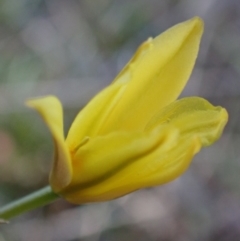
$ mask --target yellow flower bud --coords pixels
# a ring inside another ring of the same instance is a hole
[[[63,134],[63,117],[61,104],[56,97],[50,96],[29,100],[26,104],[35,109],[40,113],[51,132],[55,143],[55,152],[52,169],[50,175],[50,183],[54,191],[72,203],[81,203],[103,201],[116,198],[142,188],[154,186],[166,183],[176,178],[186,170],[195,154],[204,146],[210,145],[219,138],[228,118],[226,110],[220,107],[215,107],[205,100],[198,97],[190,97],[176,100],[187,82],[192,71],[198,51],[203,28],[203,24],[200,18],[196,17],[171,28],[154,39],[150,38],[140,46],[132,58],[111,84],[92,99],[84,109],[79,112],[70,129],[66,139]]]

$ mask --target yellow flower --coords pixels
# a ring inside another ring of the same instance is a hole
[[[191,73],[198,52],[200,40],[203,30],[203,24],[201,19],[196,17],[171,28],[154,39],[150,38],[142,44],[129,62],[115,79],[112,84],[96,95],[84,109],[80,111],[73,123],[65,140],[63,132],[63,117],[61,104],[55,96],[49,96],[28,101],[27,105],[39,111],[51,132],[55,145],[55,152],[52,170],[50,174],[50,183],[53,190],[69,201],[75,203],[81,203],[110,200],[142,188],[159,185],[170,181],[176,178],[186,170],[195,154],[199,151],[202,146],[208,146],[219,138],[226,123],[228,116],[226,110],[220,107],[215,107],[205,100],[198,97],[190,97],[176,100],[184,87]]]

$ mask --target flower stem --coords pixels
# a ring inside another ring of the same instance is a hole
[[[4,206],[0,208],[0,219],[9,219],[26,212],[34,209],[48,204],[54,201],[59,198],[59,196],[53,192],[50,186],[48,186],[39,190],[11,203],[7,204]]]

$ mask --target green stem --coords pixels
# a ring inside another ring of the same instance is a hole
[[[47,186],[37,191],[15,201],[6,205],[1,208],[0,209],[0,218],[5,219],[9,219],[26,212],[34,209],[48,204],[54,201],[59,198],[59,196],[53,192],[50,186]]]

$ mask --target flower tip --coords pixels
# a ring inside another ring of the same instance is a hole
[[[229,117],[228,113],[226,109],[220,106],[216,106],[215,109],[218,113],[219,111],[219,118],[220,122],[219,120],[221,126],[223,126],[223,128],[224,128],[228,121]]]
[[[226,124],[229,118],[229,116],[227,111],[224,107],[222,110],[222,114],[224,121],[225,119],[225,124]]]
[[[33,99],[29,99],[27,100],[26,100],[24,104],[26,104],[24,105],[30,108],[33,108],[34,104],[33,106],[33,102],[34,100]]]
[[[35,109],[36,109],[37,106],[41,103],[47,103],[51,105],[51,104],[55,105],[59,105],[60,104],[61,106],[59,99],[57,97],[50,95],[49,96],[45,96],[34,98],[29,99],[25,101],[25,105],[28,107]]]
[[[221,125],[220,123],[221,128],[221,132],[222,132],[224,128],[228,121],[229,117],[227,110],[224,108],[220,107],[221,109],[220,117],[221,115],[220,119],[221,117]]]
[[[193,153],[196,154],[201,150],[202,146],[202,144],[200,139],[197,135],[193,140],[194,145],[193,146]]]
[[[203,32],[204,27],[204,23],[203,19],[198,16],[196,16],[192,18],[188,21],[191,22],[194,26],[194,27],[198,29],[202,32]]]
[[[204,23],[201,17],[197,16],[195,16],[189,20],[197,23],[195,24],[200,24],[200,25],[204,24]]]

